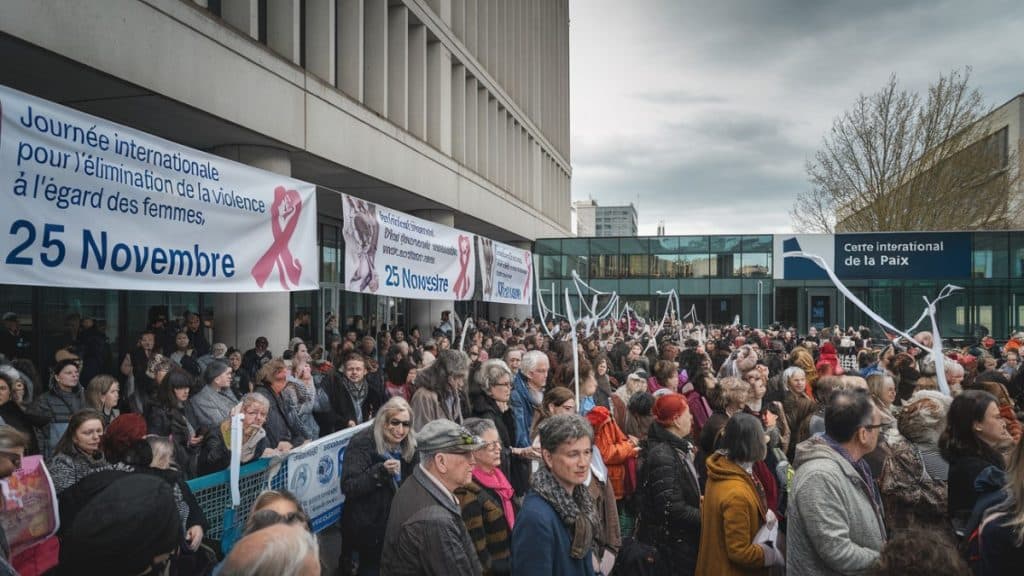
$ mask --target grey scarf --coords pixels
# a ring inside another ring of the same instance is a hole
[[[546,466],[541,466],[532,476],[532,489],[553,507],[556,513],[572,534],[572,540],[570,554],[574,559],[582,559],[591,549],[594,536],[598,524],[592,499],[587,488],[581,485],[576,486],[571,497]]]
[[[368,393],[368,384],[365,378],[360,382],[352,382],[346,376],[341,376],[342,382],[346,391],[352,399],[356,413],[357,423],[362,423],[363,419],[363,405]]]

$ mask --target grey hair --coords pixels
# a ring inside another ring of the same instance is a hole
[[[539,425],[538,429],[541,447],[549,452],[554,452],[560,445],[586,437],[593,443],[594,433],[592,426],[584,417],[577,414],[560,414],[546,419]]]
[[[910,443],[937,443],[940,435],[945,428],[946,417],[952,402],[952,398],[938,391],[932,390],[919,390],[912,395],[910,399],[906,401],[898,417],[898,430]]]
[[[413,416],[412,409],[408,402],[400,396],[396,396],[389,399],[378,411],[373,424],[373,435],[378,455],[385,455],[390,451],[384,438],[383,431],[389,420],[396,412],[407,412],[411,423]],[[402,459],[407,462],[412,462],[417,446],[414,430],[410,427],[406,436],[400,444]]]
[[[251,392],[244,395],[240,400],[243,410],[248,406],[254,404],[259,404],[265,408],[269,413],[270,407],[270,401],[263,394],[256,392]]]
[[[456,375],[467,375],[469,370],[469,359],[466,353],[458,350],[447,349],[441,351],[437,354],[436,359],[430,366],[418,372],[415,382],[417,388],[423,387],[438,394],[438,396],[444,398],[449,394],[449,377]]]
[[[798,366],[790,366],[783,371],[782,376],[782,381],[784,385],[788,390],[789,386],[789,382],[791,378],[795,376],[798,372],[806,376],[806,372]]]
[[[483,363],[477,373],[477,382],[481,389],[486,392],[490,391],[492,385],[498,381],[503,376],[513,376],[510,369],[503,359],[489,359]]]
[[[945,360],[943,364],[945,373],[949,374],[956,373],[960,374],[964,374],[964,367],[958,362],[951,360]]]
[[[533,370],[542,362],[549,362],[547,355],[543,352],[538,350],[532,350],[523,354],[520,365],[520,371],[525,374]]]
[[[12,426],[4,424],[0,426],[0,449],[5,450],[20,448],[27,448],[29,440],[27,436]]]
[[[248,558],[242,559],[229,555],[223,564],[224,568],[220,572],[221,576],[301,576],[306,559],[310,556],[319,559],[319,547],[316,537],[306,529],[298,526],[289,529],[280,538],[268,538],[265,545],[260,548],[258,553]],[[251,537],[259,531],[247,536]]]
[[[480,436],[485,432],[491,430],[498,431],[495,424],[491,419],[473,417],[475,418],[469,418],[464,421],[463,426],[468,431],[475,436]]]
[[[170,469],[176,469],[174,458],[174,444],[169,438],[152,435],[148,435],[146,439],[150,446],[152,453],[152,460],[150,464],[151,467],[165,470]]]

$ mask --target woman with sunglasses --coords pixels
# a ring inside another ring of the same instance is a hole
[[[412,429],[413,413],[408,402],[397,396],[387,401],[378,411],[371,427],[355,435],[345,451],[341,474],[342,492],[347,496],[341,519],[343,545],[338,574],[374,575],[378,574],[391,502],[400,485],[411,476],[419,459],[416,449],[416,442]],[[359,568],[353,569],[353,560],[357,560]]]

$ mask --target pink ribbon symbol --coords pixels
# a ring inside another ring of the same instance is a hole
[[[458,239],[460,272],[453,287],[454,293],[457,299],[464,298],[469,289],[470,282],[467,277],[468,267],[470,259],[470,240],[468,236],[460,235]]]
[[[286,291],[290,288],[289,283],[298,287],[302,269],[301,262],[292,256],[288,245],[297,226],[302,207],[302,201],[297,191],[278,186],[275,190],[274,201],[271,208],[271,223],[274,242],[252,268],[252,275],[259,287],[263,287],[276,265],[281,285]]]

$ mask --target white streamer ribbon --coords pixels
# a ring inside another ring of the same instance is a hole
[[[232,507],[238,507],[240,504],[240,490],[239,486],[241,459],[241,452],[243,428],[244,416],[241,412],[232,416],[231,423],[231,444],[230,448],[231,452],[229,474],[229,479],[232,503]]]

